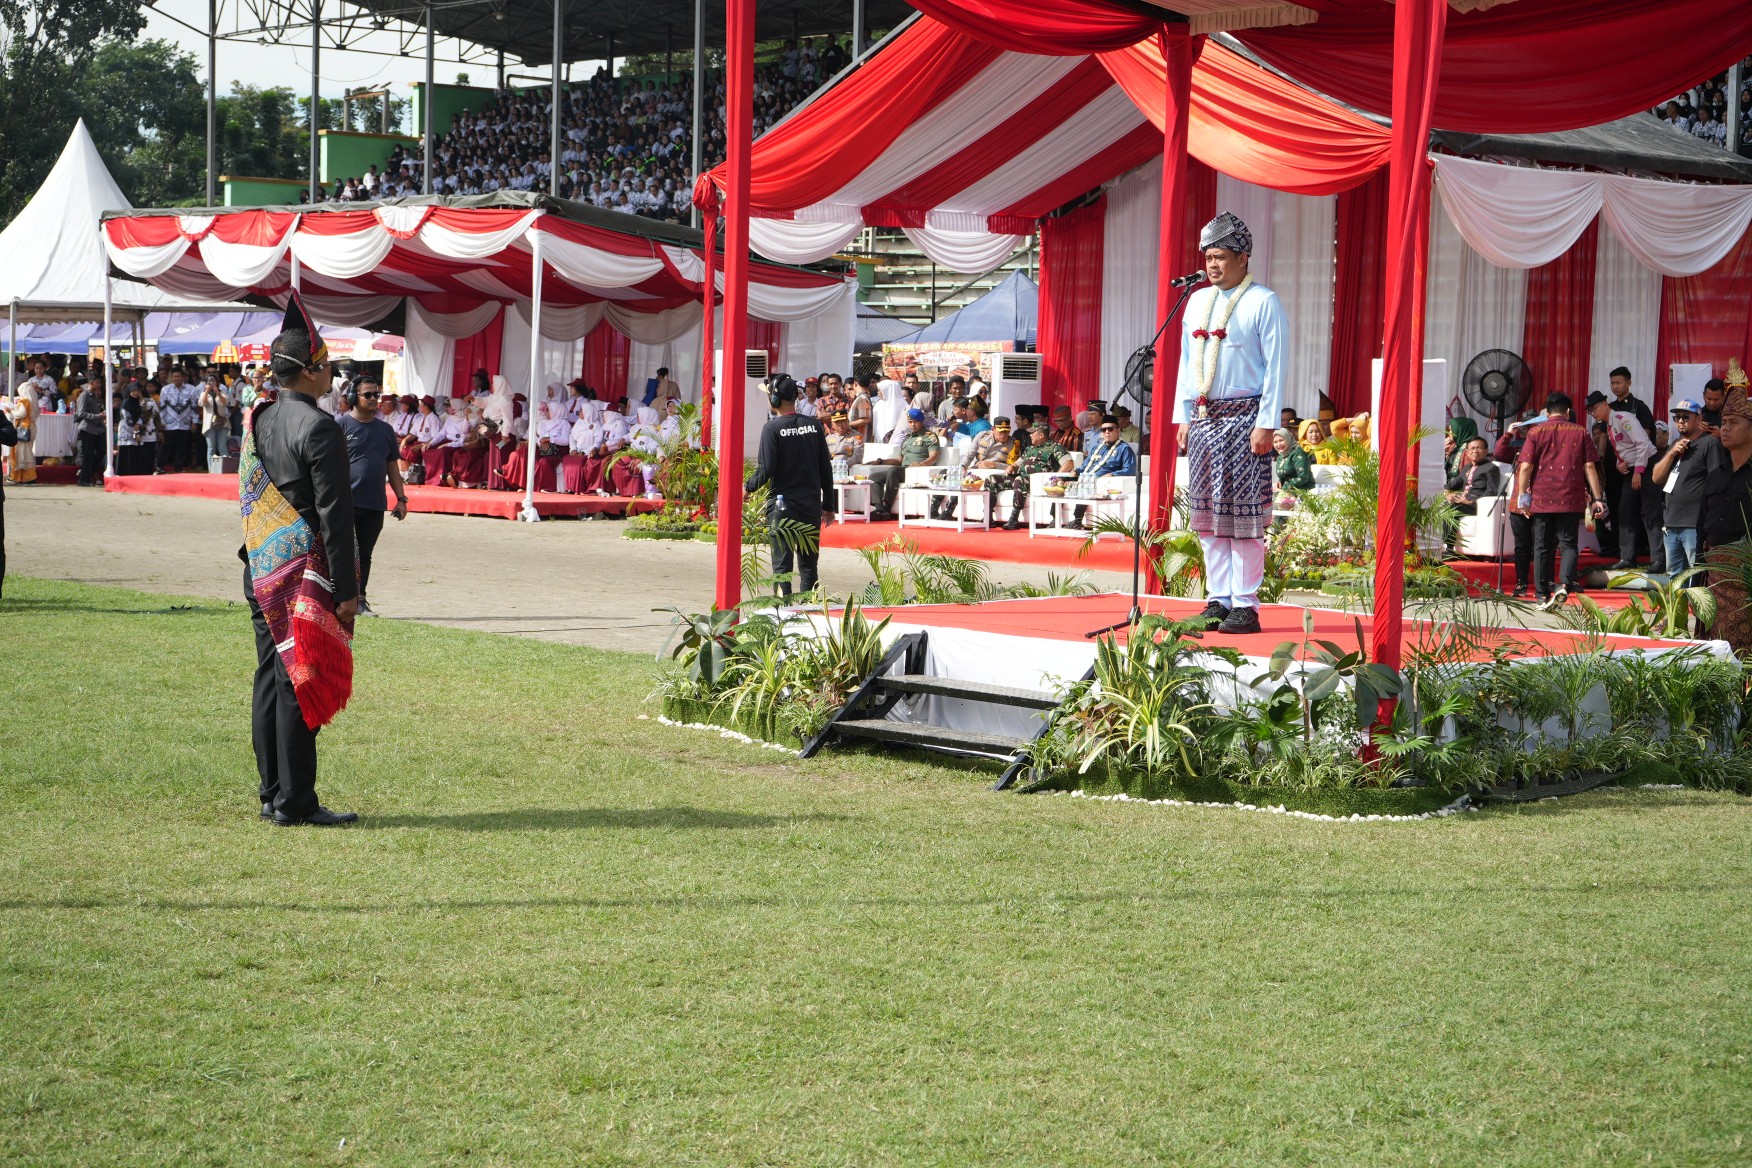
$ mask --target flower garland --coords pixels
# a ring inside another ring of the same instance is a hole
[[[1220,298],[1220,290],[1214,288],[1208,302],[1203,326],[1193,329],[1194,348],[1192,354],[1192,363],[1197,372],[1196,418],[1203,419],[1208,417],[1208,391],[1215,377],[1220,356],[1220,345],[1227,335],[1227,326],[1243,294],[1254,282],[1250,272],[1240,283],[1224,305],[1220,320],[1215,320],[1217,303]]]

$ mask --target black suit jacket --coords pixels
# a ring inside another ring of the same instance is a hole
[[[257,451],[270,481],[321,536],[329,559],[336,604],[358,596],[355,532],[349,456],[344,434],[335,419],[302,394],[282,390],[275,403],[258,412],[254,430]]]

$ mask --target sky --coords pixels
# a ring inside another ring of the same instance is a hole
[[[309,35],[307,29],[289,35],[298,44],[268,45],[236,40],[219,42],[217,70],[220,94],[229,92],[234,82],[287,85],[300,95],[309,92]],[[410,84],[424,79],[423,42],[416,44],[407,58],[335,49],[326,33],[321,58],[321,94],[338,99],[346,89],[391,84],[398,97],[410,97]],[[203,80],[206,72],[208,0],[158,0],[154,8],[148,8],[144,37],[171,40],[196,57]],[[457,41],[440,38],[437,43],[435,77],[441,83],[456,82],[458,72],[468,72],[471,84],[491,86],[497,72],[492,54],[480,51],[481,63],[459,64],[456,60]],[[248,20],[248,8],[237,0],[221,0],[221,31],[237,27],[239,19]],[[367,32],[362,45],[394,54],[400,47],[400,38],[389,32]],[[587,76],[596,68],[592,62],[574,66],[574,75]],[[517,73],[530,72],[518,66]]]

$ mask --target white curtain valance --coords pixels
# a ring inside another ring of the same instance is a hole
[[[928,226],[921,228],[903,228],[903,233],[935,263],[956,273],[976,275],[991,271],[1010,257],[1021,247],[1025,237],[1017,235],[998,235],[982,231],[966,231]]]
[[[475,336],[488,326],[501,310],[501,304],[497,301],[486,301],[472,309],[457,313],[438,313],[429,311],[410,298],[408,308],[410,316],[417,313],[427,328],[438,335],[453,339],[460,339]]]
[[[757,253],[779,262],[797,264],[816,262],[836,253],[856,238],[864,226],[860,217],[848,219],[815,221],[751,218],[749,225],[751,246]],[[703,280],[703,274],[687,277],[698,282]]]
[[[1597,215],[1603,214],[1609,227],[1642,264],[1666,276],[1694,276],[1721,261],[1752,225],[1752,186],[1711,186],[1610,175],[1509,166],[1448,156],[1435,156],[1436,181],[1445,210],[1472,248],[1498,267],[1529,268],[1547,264],[1567,252]]]

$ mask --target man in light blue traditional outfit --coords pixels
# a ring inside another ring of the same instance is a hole
[[[1191,524],[1203,546],[1208,602],[1202,615],[1217,622],[1220,633],[1241,634],[1259,631],[1258,593],[1263,577],[1266,532],[1271,519],[1272,434],[1279,421],[1289,335],[1283,308],[1276,294],[1254,281],[1248,271],[1253,240],[1245,223],[1227,211],[1206,225],[1199,238],[1210,286],[1193,294],[1184,315],[1174,418],[1181,424],[1180,449],[1187,454]]]

